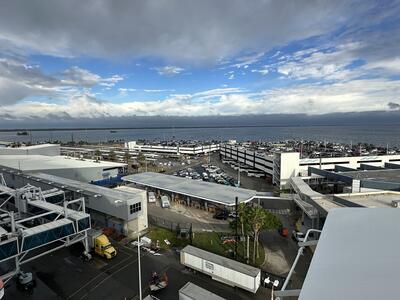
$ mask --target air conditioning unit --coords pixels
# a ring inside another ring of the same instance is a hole
[[[391,206],[395,208],[400,208],[400,200],[394,200],[391,202]]]

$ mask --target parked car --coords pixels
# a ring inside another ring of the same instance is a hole
[[[215,219],[223,220],[227,220],[228,216],[228,212],[224,211],[220,211],[214,214],[214,216]]]
[[[162,195],[160,200],[161,204],[161,207],[164,208],[170,208],[170,204],[169,197],[165,195],[163,197]]]
[[[301,232],[295,231],[296,230],[292,231],[292,239],[298,242],[303,242],[305,238],[305,234]]]
[[[156,196],[154,192],[148,192],[148,201],[149,203],[153,203],[156,202]]]

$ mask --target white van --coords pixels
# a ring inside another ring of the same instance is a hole
[[[154,192],[148,192],[148,202],[151,203],[155,203],[156,201],[156,197]]]
[[[164,195],[165,196],[162,196],[160,201],[161,203],[161,207],[164,208],[170,208],[170,204],[169,197]]]

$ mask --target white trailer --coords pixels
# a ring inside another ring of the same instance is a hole
[[[180,252],[180,260],[182,264],[190,268],[211,276],[215,280],[222,282],[231,286],[236,286],[254,293],[256,293],[260,285],[261,274],[261,270],[257,268],[211,253],[189,245]]]
[[[187,282],[179,291],[179,300],[227,300],[205,289],[190,282]]]

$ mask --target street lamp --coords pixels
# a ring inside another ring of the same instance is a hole
[[[237,187],[240,187],[240,163],[239,161],[238,170],[238,182]]]
[[[140,232],[138,231],[134,233],[137,233],[137,242],[138,260],[138,272],[139,290],[139,300],[142,300],[142,294],[141,277],[141,269],[140,248]],[[139,227],[139,224],[138,225]]]
[[[278,287],[279,283],[279,281],[277,279],[273,281],[269,278],[271,277],[267,277],[264,281],[265,284],[272,284],[271,295],[271,300],[275,300],[274,299],[273,295],[274,287]]]

